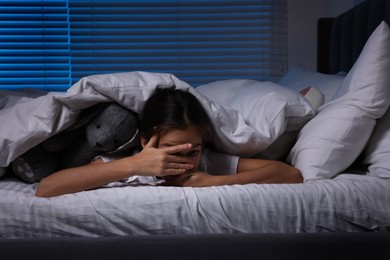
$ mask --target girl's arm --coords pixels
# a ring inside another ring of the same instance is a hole
[[[283,162],[271,160],[256,159],[244,158],[239,159],[237,174],[236,175],[236,180],[237,184],[252,183],[302,183],[303,181],[302,175],[298,169],[290,165]]]
[[[41,180],[36,190],[36,196],[41,197],[48,197],[55,196],[82,191],[98,187],[108,183],[120,180],[135,175],[159,176],[183,174],[186,171],[193,168],[191,159],[181,156],[176,156],[175,154],[191,150],[192,144],[185,144],[157,149],[158,137],[154,135],[139,154],[130,157],[126,157],[112,162],[104,163],[100,160],[90,164],[78,167],[61,170]]]
[[[168,179],[168,180],[164,185],[186,186],[201,187],[225,185],[242,184],[256,183],[260,184],[271,183],[302,183],[303,179],[299,170],[294,167],[279,161],[257,159],[241,158],[240,157],[238,165],[237,174],[227,175],[212,175],[202,172],[198,172],[190,173]]]
[[[39,197],[49,197],[72,193],[90,189],[115,181],[125,178],[126,175],[130,176],[132,175],[131,170],[126,167],[123,159],[107,163],[103,163],[100,159],[90,164],[74,168],[70,168],[58,171],[41,180],[36,190],[35,195]]]

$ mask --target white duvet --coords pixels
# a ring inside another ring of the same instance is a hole
[[[77,116],[81,110],[100,102],[117,102],[125,107],[138,113],[142,110],[144,102],[153,92],[156,87],[170,87],[174,85],[180,89],[186,89],[195,95],[202,103],[209,115],[216,131],[215,145],[218,149],[228,153],[245,156],[258,154],[267,148],[284,133],[296,132],[314,115],[314,111],[309,102],[295,91],[287,89],[270,82],[263,82],[247,80],[237,80],[216,82],[196,89],[172,75],[168,74],[141,72],[96,75],[83,78],[65,93],[50,92],[46,95],[37,98],[15,97],[10,96],[8,92],[0,98],[0,159],[0,167],[6,167],[16,158],[31,148],[53,135],[65,129],[75,122]]]

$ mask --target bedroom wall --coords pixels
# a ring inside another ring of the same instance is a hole
[[[321,17],[334,17],[363,1],[364,0],[288,0],[288,56],[288,64],[289,68],[293,65],[298,63],[302,64],[311,69],[316,69],[316,38],[317,20]]]

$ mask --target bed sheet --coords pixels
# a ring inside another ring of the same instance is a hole
[[[8,178],[0,181],[0,237],[90,237],[128,235],[177,234],[256,233],[336,232],[390,231],[390,180],[355,174],[343,174],[333,179],[300,184],[256,184],[210,187],[206,188],[135,186],[112,188],[103,188],[52,198],[39,198],[34,196],[34,185],[24,183],[16,179]]]

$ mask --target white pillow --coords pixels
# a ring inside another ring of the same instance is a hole
[[[309,101],[297,92],[272,82],[265,82],[253,80],[233,79],[217,81],[197,87],[196,90],[214,102],[233,109],[239,112],[242,116],[246,124],[250,125],[255,133],[264,133],[268,134],[261,139],[265,140],[269,140],[269,144],[265,146],[254,139],[247,144],[247,149],[251,151],[247,156],[263,156],[272,159],[279,159],[287,154],[291,148],[298,133],[305,123],[313,117],[315,113]],[[246,135],[251,134],[247,132],[235,131]],[[240,129],[241,125],[237,124],[236,129]],[[257,154],[264,151],[265,154]],[[247,136],[238,139],[248,138]],[[230,151],[224,151],[229,153]]]
[[[390,100],[390,34],[388,25],[383,21],[372,34],[368,40],[357,61],[340,86],[340,92],[345,94],[320,108],[318,115],[305,125],[300,133],[296,143],[288,156],[288,160],[301,171],[305,181],[319,179],[326,179],[334,177],[350,166],[363,150],[373,130],[377,118],[381,117],[388,108]]]
[[[339,86],[343,80],[345,76],[337,75],[331,75],[319,73],[312,70],[304,67],[303,65],[298,64],[291,67],[287,73],[279,80],[279,84],[295,90],[299,92],[303,89],[310,86],[315,87],[321,91],[324,95],[325,99],[325,104],[331,101]]]
[[[368,166],[368,175],[369,175],[381,178],[390,178],[390,109],[388,109],[384,116],[378,120],[373,133],[368,142],[363,154],[363,164]]]

